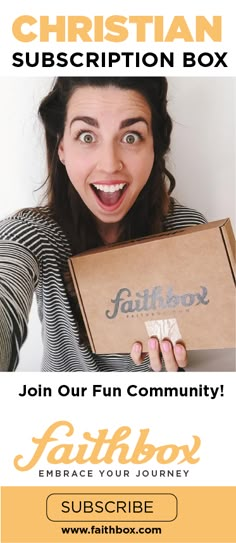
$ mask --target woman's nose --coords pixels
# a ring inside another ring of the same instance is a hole
[[[111,144],[107,145],[103,145],[100,149],[100,153],[98,158],[97,167],[100,170],[106,173],[114,173],[121,170],[123,166],[120,155],[119,150],[118,150],[116,145],[114,144]]]

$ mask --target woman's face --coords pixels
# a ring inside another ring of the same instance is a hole
[[[134,203],[149,177],[153,165],[154,157],[153,140],[151,124],[151,110],[145,98],[139,93],[133,90],[125,90],[110,86],[102,88],[86,86],[75,90],[68,103],[64,134],[59,146],[59,157],[65,165],[70,180],[84,202],[100,223],[119,223]]]

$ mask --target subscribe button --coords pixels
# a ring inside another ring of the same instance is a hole
[[[99,522],[117,522],[132,522],[136,521],[149,522],[171,522],[175,520],[177,516],[177,499],[175,495],[170,493],[128,493],[124,494],[114,493],[91,493],[54,493],[49,495],[46,502],[47,514],[48,519],[55,522],[84,522],[88,521]]]

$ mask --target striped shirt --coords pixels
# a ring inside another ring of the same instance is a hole
[[[19,355],[20,349],[27,336],[27,326],[34,290],[36,293],[39,317],[42,325],[42,337],[44,349],[42,364],[42,371],[83,371],[87,372],[112,371],[136,372],[141,371],[150,371],[148,356],[140,367],[135,365],[129,355],[101,355],[93,354],[89,348],[80,339],[78,322],[71,305],[64,278],[68,268],[68,258],[72,256],[69,244],[61,228],[53,219],[47,207],[43,212],[36,209],[25,209],[0,222],[0,371],[14,371],[19,361]],[[185,207],[175,201],[172,212],[164,220],[164,231],[172,230],[205,223],[205,219],[199,212]]]

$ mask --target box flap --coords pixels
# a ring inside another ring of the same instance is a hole
[[[69,260],[69,265],[70,271],[73,281],[77,297],[79,302],[80,308],[85,326],[89,341],[93,352],[96,352],[92,334],[90,328],[86,312],[84,306],[83,299],[81,295],[75,271],[74,272],[73,262]]]
[[[154,240],[163,240],[177,235],[179,236],[183,236],[192,232],[198,232],[215,228],[221,228],[230,221],[228,218],[216,221],[212,221],[208,223],[199,225],[184,227],[186,228],[178,228],[180,229],[166,231],[159,234],[155,234],[141,238],[134,239],[120,243],[120,242],[107,245],[86,251],[77,255],[73,255],[70,259],[70,261],[79,256],[86,255],[103,252],[125,247],[129,245],[134,245],[140,243],[147,243]]]
[[[229,219],[228,219],[222,227],[220,228],[223,241],[231,270],[234,281],[236,284],[235,269],[235,250],[236,248],[234,235],[231,223]]]

